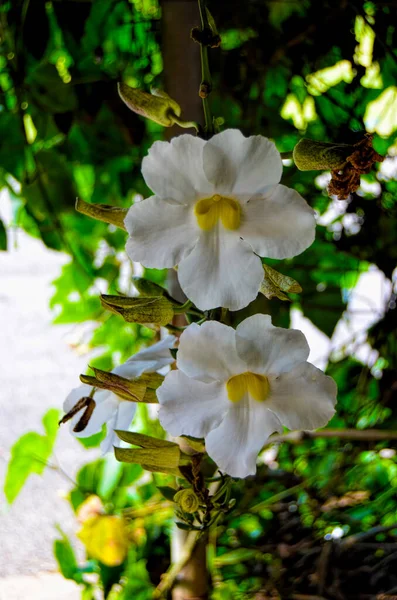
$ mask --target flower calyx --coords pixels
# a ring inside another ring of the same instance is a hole
[[[302,289],[299,283],[291,277],[284,275],[267,265],[263,264],[264,274],[264,278],[260,287],[260,291],[266,298],[271,299],[275,297],[284,301],[290,301],[290,299],[285,293],[301,293]]]
[[[360,176],[370,172],[375,162],[382,162],[385,158],[375,151],[372,144],[374,137],[370,134],[366,134],[362,140],[355,144],[337,144],[317,141],[304,138],[300,140],[293,150],[293,158],[298,170],[331,170],[332,178],[328,188],[329,195],[335,195],[340,200],[344,199],[357,190],[360,184]]]
[[[139,294],[144,297],[154,297],[167,296],[167,292],[164,288],[157,284],[147,279],[135,276],[131,279],[134,285]]]
[[[157,399],[155,390],[160,386],[164,379],[163,376],[157,373],[145,373],[138,377],[130,380],[111,372],[104,371],[96,368],[91,368],[94,372],[94,376],[84,375],[80,375],[80,380],[84,383],[96,388],[109,390],[124,400],[136,402],[151,403],[157,403]]]
[[[102,306],[113,313],[121,315],[126,322],[164,326],[170,323],[174,315],[174,309],[170,301],[163,296],[130,297],[111,295],[101,295],[101,300]]]
[[[152,472],[158,472],[175,475],[179,477],[185,477],[180,468],[191,468],[191,461],[190,457],[182,452],[176,443],[133,432],[115,430],[118,436],[122,440],[133,445],[138,446],[138,448],[114,448],[116,459],[120,462],[139,464],[145,469]]]

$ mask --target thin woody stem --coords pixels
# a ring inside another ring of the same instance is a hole
[[[213,132],[213,125],[211,112],[208,97],[212,89],[212,81],[208,59],[208,48],[209,47],[200,42],[200,53],[202,77],[200,87],[199,94],[202,99],[205,121],[205,130],[207,135],[211,135]],[[205,4],[205,0],[198,0],[201,22],[202,31],[210,30]]]
[[[386,430],[368,429],[364,430],[348,429],[326,429],[321,431],[296,431],[278,435],[274,435],[270,437],[267,444],[285,442],[297,443],[306,439],[327,438],[336,438],[354,441],[384,441],[397,439],[397,430]]]

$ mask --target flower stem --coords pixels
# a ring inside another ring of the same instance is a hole
[[[185,129],[192,128],[196,129],[196,131],[199,131],[199,124],[194,121],[186,121],[180,120],[177,116],[173,116],[173,119],[176,124],[180,127]]]
[[[213,123],[208,97],[212,89],[212,80],[209,66],[208,55],[208,46],[201,42],[200,45],[200,52],[202,77],[200,87],[199,94],[202,99],[205,122],[205,130],[207,138],[213,134]],[[202,31],[211,31],[205,5],[205,0],[198,0],[201,22]]]

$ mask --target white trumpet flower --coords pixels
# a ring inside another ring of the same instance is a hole
[[[178,265],[178,278],[183,291],[200,309],[205,310],[221,306],[233,310],[241,309],[256,298],[264,276],[260,257],[282,259],[298,255],[311,245],[315,236],[314,212],[297,192],[279,183],[282,173],[282,160],[273,142],[259,135],[246,138],[239,130],[230,129],[214,136],[208,141],[186,134],[173,139],[169,142],[155,142],[142,162],[142,172],[146,182],[155,195],[132,206],[127,213],[125,224],[129,234],[126,250],[130,259],[152,268],[169,268]]]
[[[309,348],[305,336],[299,331],[273,327],[270,316],[259,314],[244,320],[236,329],[214,321],[208,321],[202,325],[192,324],[182,333],[177,358],[178,370],[169,372],[157,392],[160,405],[159,418],[163,427],[173,436],[186,435],[205,439],[206,452],[216,463],[220,470],[232,476],[242,478],[256,473],[256,457],[271,433],[282,430],[283,425],[291,429],[312,430],[323,426],[333,417],[336,400],[336,385],[334,380],[306,361],[309,354]]]
[[[128,430],[136,411],[136,403],[125,400],[114,393],[106,390],[98,390],[94,392],[91,386],[84,384],[70,391],[62,407],[66,413],[70,412],[82,398],[92,396],[95,401],[95,406],[87,424],[82,431],[74,431],[85,411],[84,407],[73,416],[70,421],[70,432],[77,437],[89,437],[101,431],[102,427],[106,422],[107,434],[100,446],[103,453],[111,451],[113,447],[119,445],[120,440],[113,430]],[[169,350],[174,346],[176,338],[170,335],[163,340],[133,355],[123,364],[115,368],[112,372],[127,379],[132,379],[140,376],[144,373],[152,373],[157,372],[175,361]]]

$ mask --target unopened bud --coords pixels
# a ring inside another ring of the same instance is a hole
[[[174,497],[174,500],[179,506],[182,511],[190,514],[194,513],[198,510],[199,506],[199,500],[197,496],[194,491],[190,488],[184,489],[177,492]]]
[[[129,108],[136,113],[166,127],[172,126],[179,118],[181,114],[181,109],[177,102],[170,97],[166,92],[159,90],[152,90],[152,93],[150,94],[139,89],[135,89],[130,87],[124,83],[118,83],[118,90],[120,97]]]
[[[295,164],[299,170],[303,171],[312,170],[333,170],[342,168],[346,162],[348,157],[352,154],[354,147],[348,144],[337,144],[317,141],[303,138],[295,146],[293,152],[293,157]]]
[[[172,319],[174,315],[174,311],[170,302],[164,296],[131,298],[122,296],[102,295],[101,298],[102,305],[107,309],[123,317],[125,321],[134,323],[147,324],[153,324],[163,326],[167,325]]]
[[[126,228],[124,222],[128,209],[113,206],[105,204],[98,204],[88,203],[78,197],[75,206],[76,210],[81,213],[106,223],[114,225],[126,231]]]

